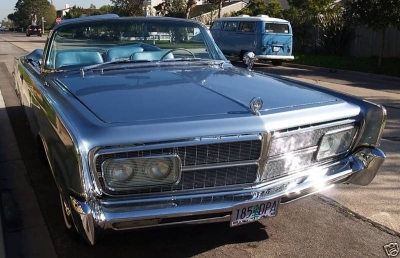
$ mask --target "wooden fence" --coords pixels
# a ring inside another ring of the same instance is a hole
[[[369,29],[364,26],[360,26],[356,28],[356,37],[349,51],[350,55],[355,56],[365,57],[374,56],[379,56],[381,50],[382,34],[381,30],[375,31]],[[385,38],[384,47],[383,57],[388,58],[393,57],[400,58],[400,30],[395,27],[387,30],[385,34]]]

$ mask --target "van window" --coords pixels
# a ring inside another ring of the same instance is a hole
[[[236,31],[237,27],[237,22],[230,21],[226,21],[228,22],[225,22],[224,26],[224,30],[227,31]]]
[[[220,30],[222,27],[222,22],[214,22],[211,27],[210,29],[216,29]]]
[[[266,23],[265,26],[265,32],[270,33],[279,33],[288,34],[289,32],[289,28],[288,24],[269,23]]]
[[[246,32],[254,32],[255,24],[255,22],[246,21],[242,21],[241,23],[240,21],[239,27],[239,31]]]

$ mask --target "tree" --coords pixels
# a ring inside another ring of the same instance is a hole
[[[263,0],[251,0],[248,6],[249,7],[244,8],[241,10],[236,12],[232,12],[231,15],[231,16],[246,15],[255,16],[261,14],[266,14],[267,10],[265,1]]]
[[[279,18],[283,18],[283,9],[281,3],[277,0],[272,0],[267,4],[265,14],[270,16],[271,17]]]
[[[82,16],[83,13],[84,15],[84,11],[83,7],[78,6],[74,5],[75,6],[70,7],[68,11],[64,16],[63,19],[67,19],[78,18]]]
[[[113,5],[113,11],[117,14],[121,16],[142,16],[144,15],[144,11],[145,3],[148,1],[142,0],[110,0]]]
[[[186,18],[186,14],[187,2],[186,2],[183,0],[173,0],[171,4],[167,14],[165,16],[171,17]]]
[[[110,5],[104,5],[100,7],[99,10],[100,10],[102,14],[108,14],[113,13],[113,7]]]
[[[283,11],[283,18],[291,22],[294,33],[293,36],[297,46],[301,46],[300,47],[303,52],[307,47],[312,46],[316,49],[318,40],[319,20],[319,16],[331,15],[335,14],[340,13],[341,9],[336,0],[288,0],[290,7],[289,9]]]
[[[400,0],[343,0],[342,3],[346,11],[346,17],[357,21],[361,24],[366,26],[371,29],[376,31],[381,29],[381,50],[379,56],[378,62],[378,66],[382,66],[382,59],[384,50],[385,38],[385,34],[388,28],[393,27],[400,26]]]
[[[190,10],[194,7],[196,6],[196,0],[188,0],[186,4],[186,8],[185,15],[186,19],[189,19],[190,17]]]
[[[51,7],[51,5],[48,0],[18,0],[15,6],[16,12],[13,13],[12,20],[16,26],[24,28],[28,26],[29,24],[34,23],[41,23],[41,17],[44,17]]]
[[[44,28],[47,30],[51,29],[55,24],[56,23],[55,20],[57,18],[56,7],[55,9],[54,5],[50,5],[50,7],[45,10],[45,11],[42,17],[43,17],[45,22],[44,24]]]
[[[171,4],[168,2],[162,2],[156,6],[154,6],[154,8],[156,11],[156,15],[159,16],[164,16],[168,14],[170,7],[171,9]]]

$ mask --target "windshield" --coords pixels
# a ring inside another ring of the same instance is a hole
[[[198,60],[206,59],[219,60],[226,60],[213,42],[207,30],[202,26],[197,23],[165,19],[143,19],[123,19],[70,24],[61,27],[53,33],[52,41],[49,47],[46,63],[46,69],[67,69],[105,63],[115,63],[119,60],[124,61],[147,61]]]

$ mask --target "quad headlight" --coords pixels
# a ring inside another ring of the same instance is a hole
[[[352,127],[347,127],[327,132],[322,138],[319,145],[317,155],[315,159],[320,160],[338,155],[346,153],[350,148],[354,138],[356,132],[356,128]]]
[[[111,159],[105,160],[102,164],[102,176],[106,187],[111,190],[126,190],[138,187],[144,187],[162,185],[173,185],[179,182],[181,171],[181,162],[178,155],[161,155],[163,156],[140,157],[136,158],[116,159]]]

